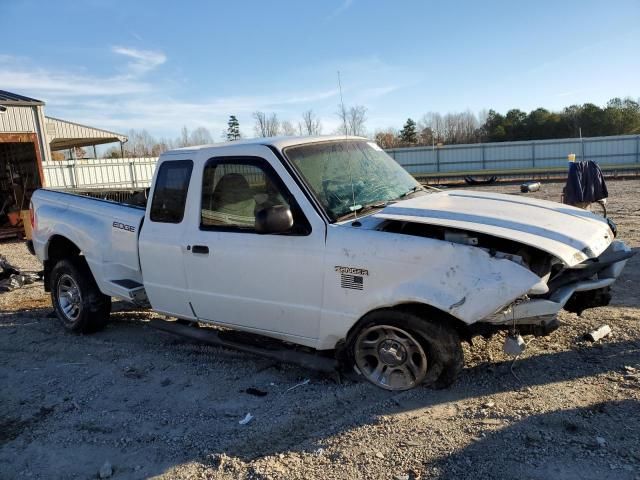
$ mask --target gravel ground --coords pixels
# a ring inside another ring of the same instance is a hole
[[[585,311],[582,316],[561,312],[562,328],[546,338],[528,338],[528,350],[515,362],[501,352],[502,335],[465,346],[466,366],[458,383],[446,390],[419,389],[401,393],[385,392],[361,381],[332,379],[291,365],[186,340],[149,328],[147,321],[155,316],[147,312],[118,311],[105,331],[89,336],[67,334],[51,315],[50,300],[39,285],[29,286],[0,296],[0,478],[148,478],[279,479],[340,478],[405,479],[424,478],[567,479],[640,479],[640,254],[632,259],[615,287],[611,306]],[[640,180],[610,181],[610,215],[619,225],[619,236],[637,249],[640,245]],[[38,269],[38,264],[21,243],[3,243],[0,252],[22,269]],[[605,323],[611,325],[612,334],[594,345],[581,339],[584,333]],[[561,184],[546,184],[534,197],[559,200]],[[518,192],[517,186],[486,187],[505,192]],[[255,417],[247,425],[238,424],[249,412]],[[267,392],[264,396],[251,395],[249,388]]]

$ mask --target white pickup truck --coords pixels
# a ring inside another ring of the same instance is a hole
[[[556,313],[563,307],[576,311],[609,303],[609,289],[632,254],[626,244],[615,240],[615,225],[609,220],[570,206],[518,196],[463,190],[435,191],[422,186],[374,143],[354,136],[259,139],[175,150],[161,154],[145,208],[48,190],[37,190],[32,199],[33,248],[45,267],[45,288],[50,292],[57,315],[68,330],[87,333],[103,327],[108,319],[113,296],[185,321],[206,322],[264,335],[318,350],[332,350],[374,384],[386,389],[403,390],[424,383],[443,386],[452,383],[464,363],[460,340],[509,328],[524,334],[544,335],[557,327]]]

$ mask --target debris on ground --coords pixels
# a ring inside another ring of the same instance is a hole
[[[284,393],[289,392],[301,386],[302,386],[306,385],[310,383],[310,379],[307,379],[293,386],[288,388]]]
[[[259,397],[263,397],[267,395],[269,393],[268,392],[257,389],[257,388],[250,387],[245,390],[247,394]]]
[[[586,339],[592,342],[595,342],[609,335],[612,331],[610,326],[605,324],[595,330],[589,332],[585,335]]]
[[[3,255],[0,255],[0,293],[4,293],[35,282],[42,279],[42,273],[26,272],[21,272],[18,268],[11,265]]]
[[[529,181],[522,184],[521,183],[520,189],[521,193],[530,193],[539,191],[541,187],[541,183],[537,181]]]
[[[99,471],[99,478],[104,479],[111,477],[113,474],[113,469],[111,463],[107,460],[102,466]]]
[[[250,414],[252,413],[247,413],[245,417],[241,420],[239,422],[240,425],[245,425],[252,421],[254,418],[254,416]]]
[[[510,335],[505,338],[503,349],[506,354],[513,356],[519,356],[526,348],[526,343],[521,335]]]
[[[464,179],[465,183],[469,185],[489,185],[494,183],[497,181],[497,177],[498,176],[494,175],[487,178],[479,179],[475,178],[471,176],[465,176]]]

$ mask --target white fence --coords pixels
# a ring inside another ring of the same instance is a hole
[[[90,159],[43,162],[44,183],[46,187],[57,189],[138,189],[149,187],[158,158],[154,157],[140,158]]]
[[[568,154],[576,154],[576,160],[593,160],[604,168],[636,169],[640,167],[640,135],[626,135],[622,136],[594,137],[581,139],[577,138],[476,144],[450,145],[439,147],[421,147],[390,149],[385,151],[410,173],[417,175],[460,174],[466,172],[475,172],[508,173],[520,170],[543,172],[566,167]]]

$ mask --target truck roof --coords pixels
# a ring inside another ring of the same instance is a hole
[[[260,145],[273,146],[280,150],[289,146],[339,140],[367,140],[366,138],[357,136],[333,135],[321,135],[317,136],[291,136],[263,137],[240,140],[195,146],[173,149],[163,153],[163,155],[180,154],[206,149],[215,148],[227,148],[232,145]]]

